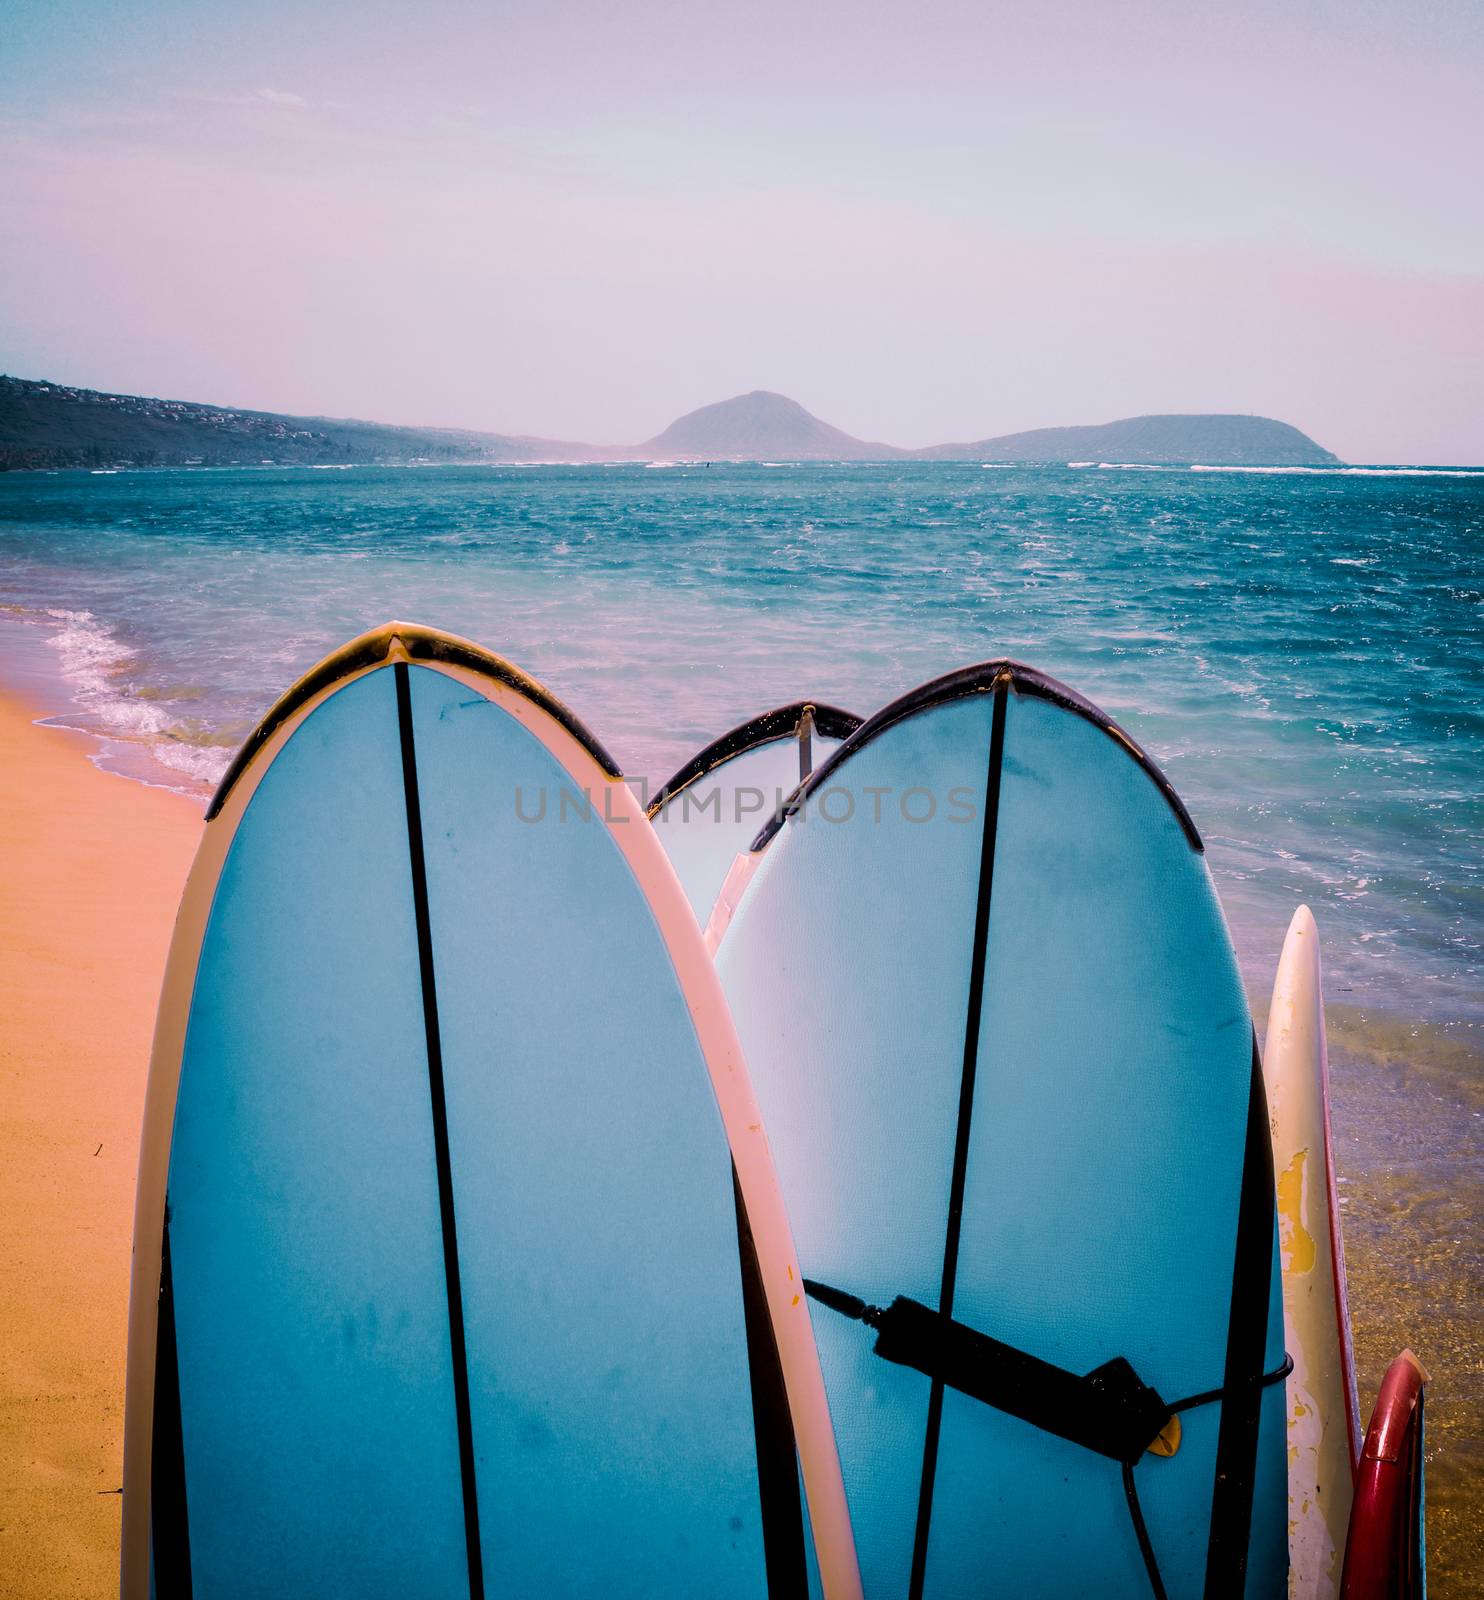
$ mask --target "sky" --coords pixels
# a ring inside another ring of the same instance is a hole
[[[684,410],[757,387],[782,391],[851,434],[910,446],[1159,411],[1237,411],[1282,417],[1351,461],[1484,463],[1484,0],[1229,0],[1023,0],[884,5],[877,0],[758,0],[746,6],[658,0],[383,4],[379,1],[7,0],[0,35],[0,371],[99,388],[277,410],[621,443],[648,439]]]

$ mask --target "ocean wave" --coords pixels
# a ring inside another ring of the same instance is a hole
[[[216,783],[229,765],[234,747],[200,719],[178,720],[169,713],[171,701],[201,699],[202,690],[188,686],[179,692],[139,687],[134,680],[139,656],[108,627],[87,610],[48,607],[37,617],[52,629],[45,641],[53,653],[75,710],[47,719],[51,724],[71,728],[111,742],[143,747],[158,765],[199,785]]]
[[[125,503],[114,489],[16,474],[0,482],[0,625],[27,613],[32,697],[98,742],[96,761],[110,770],[200,794],[278,692],[344,638],[398,613],[447,624],[526,664],[578,708],[630,770],[662,777],[705,740],[762,704],[817,692],[864,712],[905,688],[965,661],[1008,652],[1045,666],[1107,704],[1164,761],[1211,841],[1211,858],[1245,951],[1262,950],[1300,897],[1328,918],[1332,973],[1371,1005],[1410,1005],[1427,1014],[1484,1016],[1469,915],[1481,890],[1478,858],[1464,843],[1483,724],[1473,710],[1474,634],[1484,590],[1460,565],[1480,489],[1422,475],[1371,484],[1364,473],[1331,477],[1313,538],[1311,492],[1295,475],[1248,476],[1235,508],[1225,479],[1106,460],[1145,473],[1135,481],[1088,479],[1060,464],[1019,473],[1010,505],[988,480],[943,473],[935,464],[821,463],[781,474],[722,464],[704,475],[685,463],[633,504],[633,463],[613,463],[608,477],[580,468],[491,469],[522,484],[518,496],[471,494],[472,475],[371,469],[320,478],[300,496],[279,477],[227,472],[185,504],[178,475],[139,475]],[[1370,852],[1359,866],[1336,860],[1347,839]]]
[[[107,701],[116,696],[116,677],[129,666],[134,656],[107,626],[100,623],[90,611],[48,607],[42,614],[56,625],[46,642],[56,654],[61,672],[76,695]],[[159,715],[155,708],[138,706],[145,719]]]
[[[1484,469],[1401,466],[1275,466],[1194,464],[1188,469],[1194,472],[1229,473],[1267,475],[1313,475],[1324,476],[1484,478]]]
[[[192,747],[176,743],[167,738],[152,743],[149,752],[153,760],[163,767],[190,780],[193,787],[214,788],[220,781],[231,762],[233,750],[220,746]]]

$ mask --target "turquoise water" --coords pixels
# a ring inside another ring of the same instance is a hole
[[[376,469],[0,475],[1,652],[32,643],[58,666],[57,719],[99,735],[103,764],[204,795],[247,730],[283,687],[326,652],[364,628],[400,616],[465,633],[535,673],[574,708],[634,776],[660,780],[718,732],[770,705],[810,695],[865,714],[927,676],[1005,653],[1055,673],[1112,712],[1163,764],[1201,829],[1259,1019],[1291,909],[1305,899],[1318,917],[1326,955],[1336,1140],[1363,1405],[1395,1350],[1410,1342],[1431,1368],[1429,1530],[1435,1592],[1465,1594],[1484,1557],[1484,1256],[1477,1225],[1484,1208],[1484,976],[1484,473],[1007,468],[950,465]]]
[[[1292,906],[1307,899],[1325,932],[1332,997],[1443,1023],[1484,1020],[1480,946],[1484,818],[1484,475],[986,468],[938,465],[269,470],[0,477],[0,601],[43,620],[71,686],[70,720],[110,736],[114,764],[187,786],[213,782],[249,726],[291,678],[348,636],[395,615],[466,633],[532,671],[582,715],[631,775],[660,780],[704,742],[756,710],[806,694],[865,713],[931,674],[1006,653],[1060,675],[1117,716],[1165,767],[1200,826],[1251,983],[1265,986]]]

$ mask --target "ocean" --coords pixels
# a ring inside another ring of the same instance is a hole
[[[1409,1341],[1433,1371],[1430,1530],[1437,1578],[1484,1557],[1484,1367],[1481,1131],[1484,1106],[1484,472],[1395,469],[1187,470],[1088,465],[1030,468],[934,463],[273,469],[0,475],[0,640],[41,642],[59,671],[55,720],[98,736],[96,760],[128,776],[205,795],[254,721],[293,678],[346,638],[395,616],[460,632],[516,662],[568,703],[633,776],[659,782],[717,733],[773,704],[809,696],[867,715],[903,690],[955,666],[1008,654],[1061,677],[1117,718],[1163,766],[1200,828],[1260,1022],[1287,919],[1301,900],[1314,910],[1324,943],[1336,1120],[1364,1410],[1388,1357]]]

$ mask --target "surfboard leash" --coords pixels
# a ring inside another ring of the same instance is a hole
[[[1134,1474],[1135,1462],[1123,1462],[1122,1469],[1125,1495],[1134,1529],[1155,1600],[1168,1600],[1155,1554],[1143,1517]],[[1173,1419],[1178,1420],[1179,1413],[1223,1400],[1228,1392],[1224,1385],[1174,1402],[1169,1407]],[[1285,1352],[1284,1360],[1278,1367],[1259,1376],[1255,1386],[1260,1390],[1282,1381],[1292,1372],[1294,1364],[1292,1356]]]
[[[898,1296],[886,1307],[877,1307],[843,1290],[807,1278],[802,1281],[807,1295],[825,1307],[875,1330],[875,1353],[1007,1414],[1120,1463],[1129,1515],[1155,1600],[1168,1600],[1139,1499],[1133,1469],[1146,1453],[1173,1457],[1180,1445],[1180,1413],[1224,1399],[1228,1390],[1220,1386],[1169,1403],[1141,1379],[1127,1358],[1116,1357],[1085,1374],[1075,1373],[996,1339],[906,1296]],[[1255,1380],[1260,1389],[1282,1381],[1293,1368],[1292,1357],[1286,1355],[1281,1365]]]

